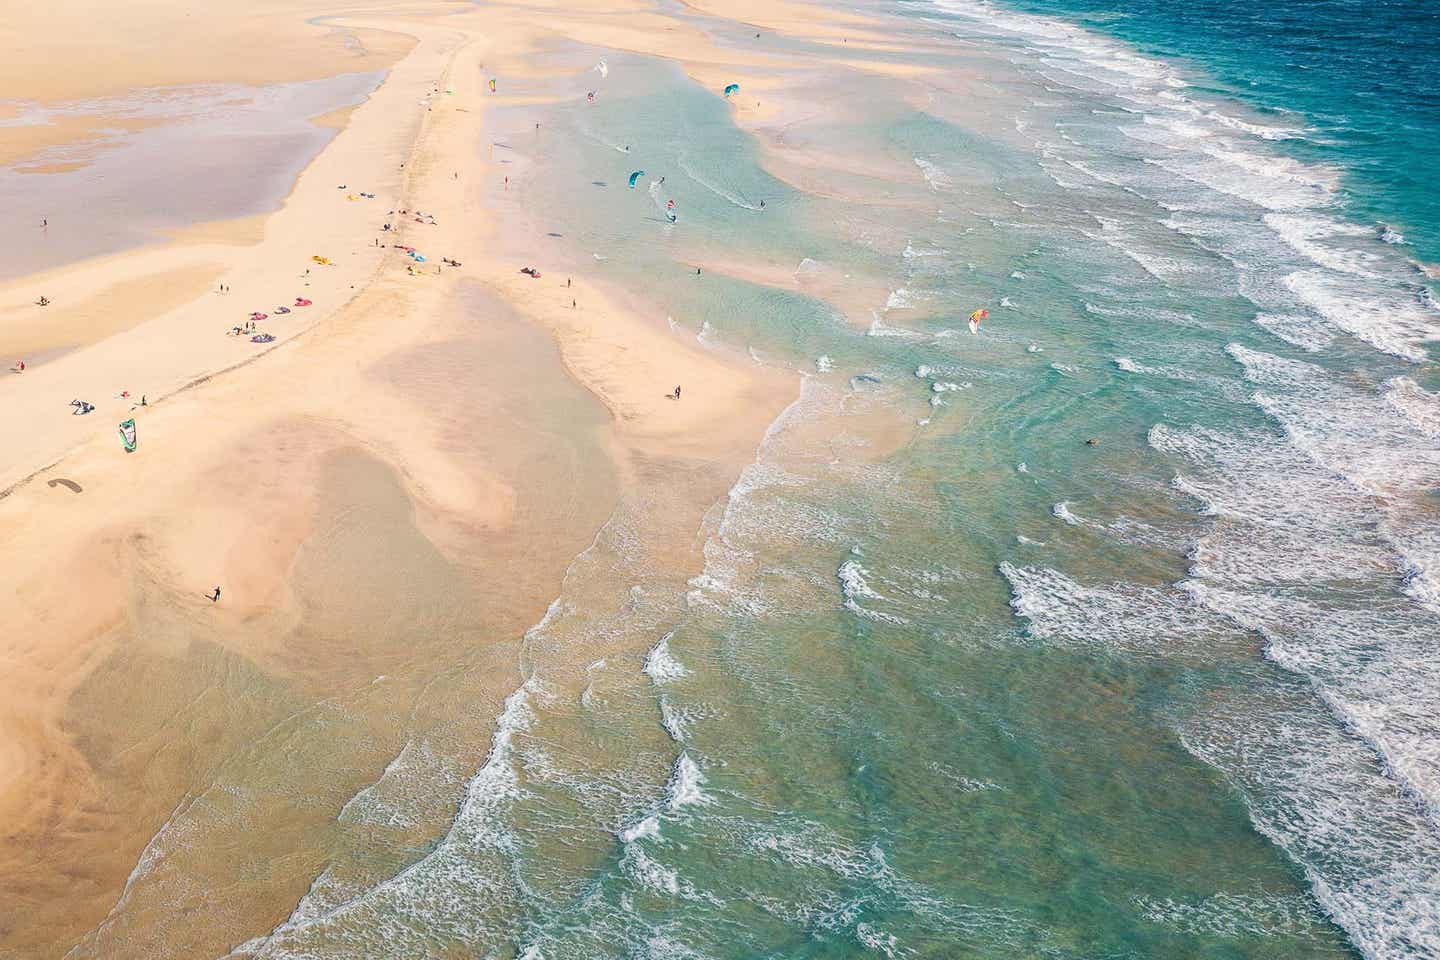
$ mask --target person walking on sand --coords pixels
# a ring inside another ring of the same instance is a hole
[[[206,595],[214,602],[218,602],[221,595],[221,588],[217,585],[214,589],[213,595]]]
[[[681,395],[681,385],[676,385],[673,395],[673,398],[678,401]]]

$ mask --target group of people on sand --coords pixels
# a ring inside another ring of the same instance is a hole
[[[234,336],[251,336],[252,342],[263,343],[274,342],[274,335],[260,333],[259,322],[268,318],[268,314],[255,310],[243,324],[234,326],[227,331],[227,335]],[[311,306],[314,301],[301,297],[296,297],[294,307],[301,308]],[[274,313],[278,315],[284,315],[292,312],[292,308],[282,305],[274,308]]]

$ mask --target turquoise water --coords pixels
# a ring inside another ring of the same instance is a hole
[[[795,373],[799,397],[771,427],[749,468],[703,523],[704,571],[688,579],[649,551],[675,505],[635,489],[569,570],[561,595],[521,643],[523,684],[505,701],[486,760],[457,783],[398,758],[367,793],[395,823],[439,794],[448,798],[432,844],[363,884],[316,884],[286,925],[246,949],[253,956],[786,957],[1440,957],[1440,678],[1435,655],[1440,629],[1440,383],[1432,360],[1440,313],[1417,260],[1435,241],[1434,219],[1331,122],[1291,95],[1275,58],[1252,100],[1239,86],[1243,30],[1214,30],[1214,68],[1146,9],[1076,22],[957,0],[880,10],[938,74],[895,81],[828,67],[822,49],[787,92],[804,106],[753,136],[736,128],[723,101],[669,65],[611,51],[566,51],[575,72],[522,93],[566,93],[535,132],[533,107],[497,111],[491,132],[512,180],[494,199],[534,236],[516,244],[548,266],[606,281],[679,336]],[[884,281],[864,323],[806,289],[812,275]],[[717,265],[765,261],[795,270],[797,291],[758,286]],[[396,852],[342,817],[352,860],[391,864]],[[1385,120],[1351,116],[1356,131],[1427,120],[1380,103]],[[983,303],[992,315],[974,336],[964,318]],[[1403,244],[1376,220],[1405,224]],[[585,72],[605,54],[611,77]],[[352,862],[325,875],[367,875]]]

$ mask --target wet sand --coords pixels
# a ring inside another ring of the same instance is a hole
[[[30,154],[26,159],[0,169],[0,203],[12,224],[0,242],[0,281],[119,251],[164,242],[167,232],[199,222],[229,221],[274,212],[291,189],[297,175],[335,133],[334,114],[361,102],[384,77],[380,70],[307,81],[257,86],[223,85],[154,89],[107,100],[62,104],[53,113],[38,109],[34,124],[20,129],[44,130],[46,118],[69,119],[62,111],[101,110],[113,134],[99,139],[77,139]],[[50,290],[52,300],[63,290]]]

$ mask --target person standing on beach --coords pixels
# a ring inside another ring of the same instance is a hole
[[[681,395],[681,385],[676,385],[673,395],[673,398],[678,401]]]
[[[221,588],[217,585],[214,589],[213,595],[209,597],[213,602],[217,602],[220,597],[221,593]]]

